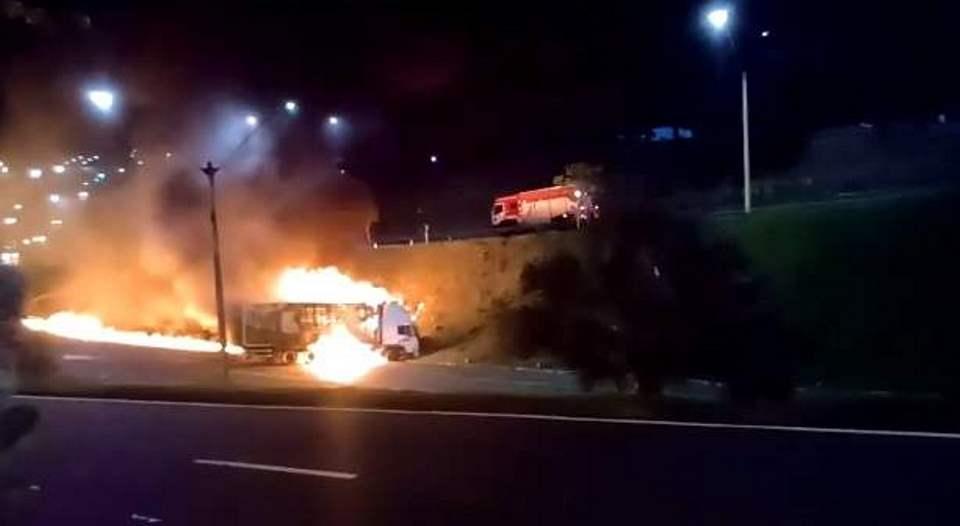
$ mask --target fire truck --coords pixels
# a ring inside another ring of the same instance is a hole
[[[376,348],[391,361],[405,360],[419,356],[419,337],[411,315],[403,306],[395,302],[388,302],[375,307],[362,304],[288,303],[259,303],[242,306],[240,323],[240,338],[245,358],[279,364],[309,363],[312,358],[307,347],[337,324],[342,325],[359,340]]]
[[[491,211],[491,224],[495,227],[522,225],[574,225],[579,227],[583,223],[592,221],[598,218],[599,208],[588,193],[572,185],[564,185],[532,190],[495,198]]]

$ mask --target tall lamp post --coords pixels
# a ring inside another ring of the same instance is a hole
[[[741,76],[742,124],[743,166],[743,209],[748,215],[751,211],[751,184],[750,163],[749,130],[748,87],[748,77],[745,64]],[[726,7],[719,7],[708,10],[705,16],[707,24],[712,28],[715,33],[726,35],[732,44],[733,40],[729,29],[731,14],[731,10]]]
[[[222,269],[221,261],[219,235],[216,206],[215,177],[220,168],[208,161],[201,171],[207,176],[210,186],[211,208],[211,221],[213,237],[213,256],[218,331],[224,378],[228,377],[228,363],[226,353],[226,335]]]

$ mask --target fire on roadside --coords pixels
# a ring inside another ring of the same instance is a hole
[[[278,279],[275,290],[275,296],[281,301],[293,303],[361,304],[375,306],[392,301],[402,303],[402,299],[383,288],[366,281],[354,280],[337,268],[332,266],[317,268],[291,267],[284,270]]]
[[[129,331],[107,326],[97,316],[61,310],[47,317],[30,316],[23,319],[22,323],[27,329],[69,339],[161,349],[198,352],[219,352],[219,343],[207,339],[142,331]],[[310,268],[302,267],[290,267],[281,272],[273,292],[274,300],[296,303],[358,304],[373,306],[392,301],[403,303],[400,297],[383,288],[366,281],[354,280],[335,267]],[[356,337],[345,325],[337,323],[308,347],[309,361],[300,365],[318,380],[343,384],[353,383],[374,369],[388,362],[372,345]],[[216,327],[216,318],[189,303],[183,310],[183,317],[206,327]],[[376,328],[377,319],[370,318],[364,322],[364,329],[372,333]],[[232,354],[243,354],[243,349],[238,345],[229,343],[227,351]],[[423,308],[418,304],[417,313]]]
[[[320,380],[334,383],[345,384],[353,383],[367,374],[374,369],[387,363],[387,359],[379,353],[370,345],[361,341],[352,334],[347,327],[342,324],[335,324],[326,334],[320,335],[316,341],[308,346],[308,350],[312,358],[308,363],[302,364],[305,370]]]
[[[334,266],[318,268],[294,267],[284,269],[277,282],[274,295],[281,301],[294,303],[359,304],[375,306],[391,301],[402,302],[400,297],[369,282],[354,280]],[[374,369],[388,362],[372,345],[359,340],[344,324],[339,323],[332,326],[328,332],[319,336],[315,342],[308,346],[308,355],[311,359],[303,368],[319,380],[343,384],[353,383]],[[376,318],[371,317],[364,328],[372,333],[375,328]]]
[[[220,348],[219,343],[205,339],[183,336],[167,335],[142,331],[126,331],[106,326],[95,316],[66,311],[62,311],[45,318],[39,317],[27,317],[22,320],[22,324],[28,329],[74,340],[173,350],[199,352],[217,352]],[[238,346],[229,343],[227,350],[229,353],[240,354],[243,350]]]

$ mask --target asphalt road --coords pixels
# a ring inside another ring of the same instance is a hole
[[[164,386],[220,385],[222,377],[222,362],[218,354],[142,348],[118,345],[80,342],[55,339],[49,349],[58,378],[98,386],[137,385]],[[374,370],[354,384],[358,386],[378,389],[443,393],[509,394],[516,395],[576,395],[581,393],[576,376],[567,372],[518,368],[481,364],[461,366],[422,364],[413,362],[389,363]],[[335,385],[320,381],[298,366],[259,365],[239,364],[231,367],[229,375],[233,384],[239,387],[268,388],[304,388]]]
[[[800,432],[758,428],[705,427],[583,420],[550,420],[482,415],[191,405],[187,404],[20,399],[39,408],[43,418],[37,430],[3,459],[5,520],[40,525],[85,524],[604,524],[806,524],[825,523],[892,524],[957,523],[956,478],[960,464],[960,436],[893,436],[847,433]]]

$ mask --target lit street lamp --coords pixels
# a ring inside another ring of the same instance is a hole
[[[340,119],[337,115],[332,115],[328,117],[327,121],[330,126],[338,126],[340,123]]]
[[[438,162],[438,158],[437,155],[431,155],[429,158],[430,162],[435,164],[436,163]]]
[[[252,114],[248,114],[245,118],[245,122],[248,127],[252,128],[256,128],[259,122],[259,120],[257,116]]]
[[[725,29],[729,21],[730,16],[730,12],[728,8],[714,8],[709,11],[706,16],[708,23],[716,30],[721,31]]]
[[[114,105],[116,96],[112,91],[101,89],[96,89],[87,91],[87,98],[94,108],[105,114],[110,113]]]
[[[299,107],[296,101],[292,100],[289,100],[284,103],[284,109],[290,114],[294,114],[298,112]]]
[[[749,139],[748,81],[746,66],[744,65],[741,76],[742,124],[743,164],[743,205],[745,214],[751,212],[751,185]],[[732,13],[728,7],[716,7],[708,10],[705,17],[707,23],[715,33],[725,35],[733,42],[729,27],[731,22]],[[763,36],[768,36],[769,32],[765,31]]]

